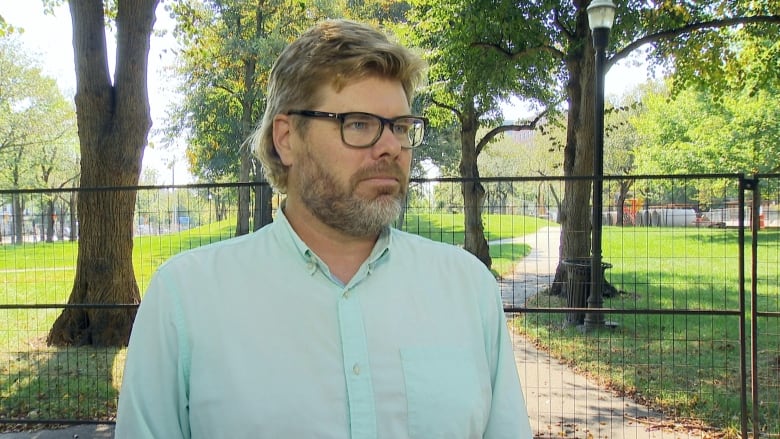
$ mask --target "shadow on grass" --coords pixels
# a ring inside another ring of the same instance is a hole
[[[778,248],[780,245],[780,230],[774,229],[772,230],[763,230],[759,231],[758,236],[758,240],[757,242],[759,247],[769,247]]]
[[[432,215],[425,215],[407,214],[402,229],[407,232],[428,238],[433,240],[462,246],[465,241],[465,229],[462,221],[458,222],[453,220],[453,215],[447,214],[443,214],[438,216]]]
[[[88,347],[54,348],[46,346],[42,339],[22,345],[18,348],[0,353],[0,418],[0,431],[15,428],[14,424],[56,424],[60,421],[98,421],[111,422],[115,419],[119,386],[122,366],[121,355],[122,350],[115,348],[94,348]]]
[[[697,229],[697,234],[691,234],[688,238],[704,244],[726,244],[738,242],[738,229]],[[780,230],[773,229],[771,230],[762,229],[758,233],[757,243],[759,247],[770,247],[777,248],[780,244]],[[745,239],[749,244],[751,237],[751,232],[748,228],[745,232]]]
[[[516,261],[530,254],[532,248],[530,245],[523,243],[500,243],[502,244],[490,245],[490,253],[491,257]]]

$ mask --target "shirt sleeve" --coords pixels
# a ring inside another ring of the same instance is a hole
[[[492,401],[488,423],[483,439],[529,439],[533,437],[526,405],[522,391],[514,355],[498,286],[496,285],[494,290],[497,303],[493,307],[494,313],[489,313],[495,326],[487,328],[487,333],[492,335],[486,340],[492,376]]]
[[[188,380],[189,354],[188,341],[183,330],[184,320],[176,289],[165,283],[163,274],[159,271],[153,278],[138,310],[130,339],[119,399],[115,439],[145,439],[149,438],[184,439],[190,437],[188,409]]]

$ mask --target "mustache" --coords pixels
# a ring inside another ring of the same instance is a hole
[[[391,177],[396,179],[402,183],[406,183],[408,177],[399,164],[392,162],[380,162],[373,165],[358,170],[353,176],[353,181],[357,182],[361,180],[380,176],[383,177]]]

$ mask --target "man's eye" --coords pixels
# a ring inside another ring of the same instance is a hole
[[[396,123],[394,124],[393,125],[393,132],[396,134],[406,134],[410,131],[411,127],[411,125],[403,123]]]
[[[344,120],[344,128],[348,130],[357,131],[362,131],[371,130],[376,128],[377,122],[367,117],[361,117],[350,117]]]
[[[345,128],[352,130],[365,130],[367,127],[367,123],[363,121],[349,121],[345,123]]]

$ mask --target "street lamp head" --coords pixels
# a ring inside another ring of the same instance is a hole
[[[610,0],[592,0],[587,9],[589,24],[591,30],[602,28],[611,29],[614,20],[616,5]]]

